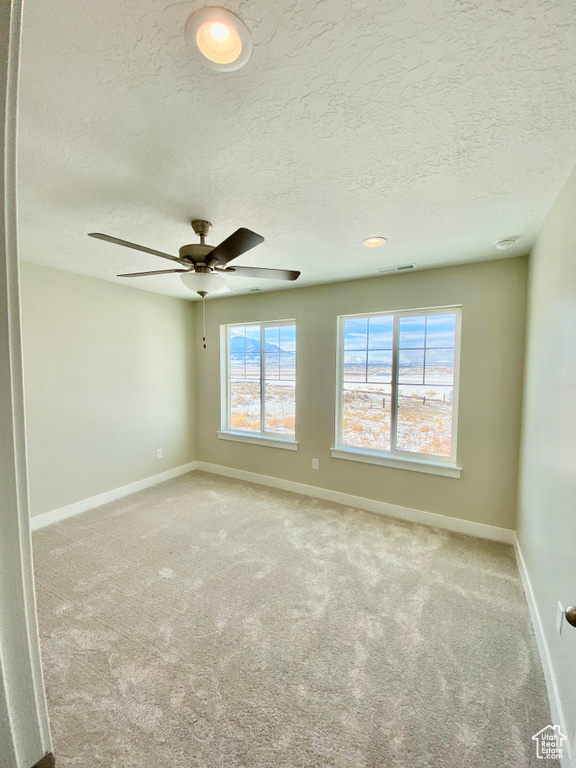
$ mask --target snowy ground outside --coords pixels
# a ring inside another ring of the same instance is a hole
[[[434,371],[440,383],[430,382],[422,385],[423,371],[410,371],[411,383],[406,382],[399,385],[397,432],[397,446],[400,450],[447,457],[451,454],[452,413],[452,386],[442,382],[451,381],[451,371]],[[379,383],[376,372],[369,382],[345,382],[344,387],[343,418],[343,444],[375,450],[390,450],[391,387],[389,383]],[[275,381],[265,383],[266,413],[265,431],[288,435],[295,432],[295,386],[293,381]],[[256,379],[231,381],[231,428],[249,431],[260,431],[260,382]]]

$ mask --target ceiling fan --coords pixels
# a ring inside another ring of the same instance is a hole
[[[177,263],[181,268],[122,274],[117,276],[129,278],[172,273],[182,273],[181,278],[186,285],[204,298],[209,293],[216,293],[229,289],[222,276],[234,276],[254,278],[266,278],[287,281],[294,281],[302,274],[298,271],[241,266],[227,266],[231,261],[263,242],[263,237],[246,228],[240,228],[217,246],[206,244],[205,240],[213,225],[205,220],[193,220],[191,224],[201,243],[186,244],[179,249],[179,256],[175,256],[101,233],[89,233],[89,236],[163,258]]]

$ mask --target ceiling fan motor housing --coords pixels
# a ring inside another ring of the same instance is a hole
[[[214,246],[206,244],[205,239],[212,228],[212,223],[206,220],[196,219],[191,221],[191,225],[194,231],[200,238],[200,244],[189,244],[182,246],[179,250],[179,257],[184,260],[194,265],[194,270],[199,273],[211,273],[214,264],[210,264],[210,260],[206,258],[210,252],[214,249]]]
[[[211,270],[208,264],[209,260],[208,256],[215,246],[204,244],[189,244],[182,246],[179,250],[179,258],[188,262],[195,266],[196,271],[203,271],[210,272]]]

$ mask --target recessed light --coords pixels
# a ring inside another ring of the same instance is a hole
[[[381,236],[373,236],[362,240],[362,244],[367,247],[378,247],[382,245],[386,242],[386,238]]]
[[[415,264],[403,264],[405,265],[400,265],[380,268],[376,271],[380,274],[388,274],[409,271],[414,270],[417,268]]]
[[[230,35],[230,31],[226,25],[220,22],[216,22],[211,25],[209,29],[209,33],[213,39],[222,42],[228,39]]]
[[[209,7],[201,9],[190,16],[186,24],[185,35],[187,43],[199,58],[210,68],[221,71],[230,71],[238,69],[246,63],[251,55],[252,45],[249,30],[241,19],[231,12],[220,8]]]
[[[520,237],[514,236],[511,237],[507,237],[499,240],[495,242],[496,247],[500,250],[504,250],[513,247]]]

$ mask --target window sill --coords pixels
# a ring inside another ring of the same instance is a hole
[[[460,478],[462,469],[458,466],[454,464],[448,464],[428,460],[405,458],[401,458],[394,456],[388,456],[369,451],[357,449],[340,447],[342,448],[331,448],[331,457],[336,458],[368,463],[400,469],[455,478]]]
[[[258,435],[251,435],[247,433],[231,431],[218,431],[218,439],[240,442],[256,444],[270,447],[296,451],[298,448],[298,442],[291,438],[274,438]]]

